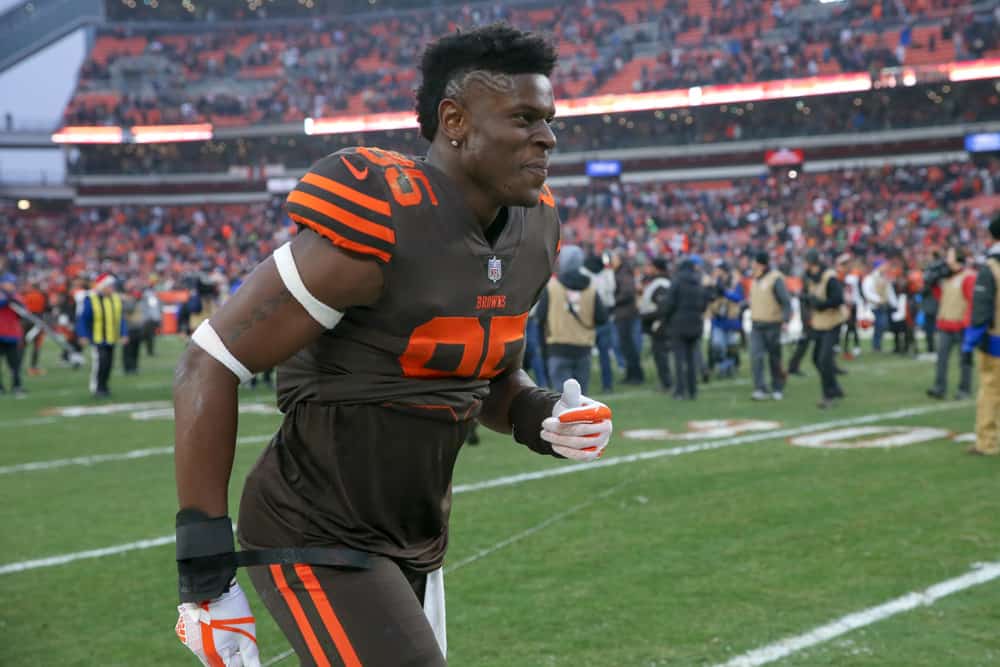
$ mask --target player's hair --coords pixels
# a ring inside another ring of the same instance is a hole
[[[964,264],[967,258],[964,248],[958,246],[954,246],[953,249],[955,257],[956,262],[960,264]]]
[[[421,135],[429,141],[433,140],[438,128],[438,106],[444,97],[459,98],[469,83],[476,82],[493,89],[508,89],[513,84],[509,76],[519,74],[540,74],[550,76],[557,60],[556,50],[550,41],[540,34],[521,31],[505,23],[496,23],[477,29],[446,36],[428,45],[422,56],[420,68],[422,80],[416,94],[416,108]]]

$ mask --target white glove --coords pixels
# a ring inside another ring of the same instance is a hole
[[[256,640],[255,621],[245,594],[234,579],[228,591],[216,599],[202,603],[183,603],[178,606],[179,616],[175,629],[177,636],[200,660],[205,667],[261,667]]]
[[[581,395],[581,389],[577,380],[571,378],[565,381],[562,396],[553,408],[552,416],[542,422],[541,438],[551,444],[553,451],[567,458],[579,461],[593,461],[602,456],[612,434],[612,413],[609,407],[602,403]]]

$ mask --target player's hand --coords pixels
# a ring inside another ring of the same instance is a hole
[[[200,660],[205,667],[261,667],[256,640],[255,623],[247,598],[237,582],[233,580],[228,591],[216,599],[202,603],[183,603],[178,606],[179,616],[175,629],[177,636]]]
[[[607,405],[582,395],[580,385],[576,379],[568,379],[564,384],[562,397],[553,408],[552,416],[543,420],[541,438],[551,444],[554,452],[569,459],[587,462],[600,458],[609,442],[612,432],[612,412]]]

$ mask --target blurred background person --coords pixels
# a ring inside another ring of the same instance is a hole
[[[929,397],[937,399],[946,398],[948,371],[953,347],[959,347],[960,376],[955,400],[962,400],[971,396],[972,373],[972,353],[960,351],[965,332],[971,321],[976,273],[966,266],[966,254],[962,248],[952,247],[947,250],[945,261],[947,275],[939,276],[934,287],[940,301],[937,319],[937,360],[934,384],[926,392]]]
[[[33,376],[44,375],[45,371],[40,366],[40,355],[45,339],[45,322],[49,305],[48,299],[41,285],[37,280],[32,280],[20,296],[20,301],[34,319],[34,321],[25,316],[22,326],[24,333],[24,353],[21,358],[28,356],[28,374]]]
[[[673,398],[680,400],[694,400],[697,396],[697,371],[696,350],[700,344],[704,327],[704,317],[708,301],[701,275],[690,256],[682,259],[674,275],[665,306],[664,317],[670,337],[670,344],[674,354],[676,374]]]
[[[709,367],[714,369],[719,377],[731,377],[737,372],[739,365],[740,330],[742,329],[742,315],[745,298],[742,284],[727,262],[721,261],[716,264],[712,274],[713,282],[709,293],[713,298],[709,306],[711,317]]]
[[[95,281],[93,290],[84,298],[81,310],[78,315],[76,327],[78,338],[82,345],[91,345],[92,353],[92,364],[90,382],[90,391],[96,398],[105,398],[110,396],[110,378],[113,368],[114,350],[118,343],[128,343],[127,323],[123,315],[123,305],[121,297],[115,291],[116,279],[108,273],[99,275]]]
[[[751,368],[754,387],[752,396],[753,400],[782,399],[785,381],[785,374],[782,367],[782,352],[781,339],[782,329],[791,318],[791,303],[782,272],[770,268],[770,258],[767,252],[762,251],[755,254],[751,270],[753,278],[750,293],[750,306],[752,325],[750,344]],[[771,381],[770,386],[765,382],[764,369],[765,358],[768,363]]]
[[[932,259],[924,270],[923,277],[923,284],[921,296],[921,311],[923,315],[922,329],[925,337],[926,351],[930,353],[935,353],[937,336],[937,320],[940,304],[940,290],[936,289],[940,280],[950,272],[939,250],[935,250],[932,254]]]
[[[811,324],[814,338],[813,361],[820,375],[822,398],[816,405],[822,409],[830,408],[837,400],[846,397],[836,378],[835,355],[835,348],[843,315],[841,308],[844,302],[842,286],[834,270],[825,267],[817,249],[809,249],[805,256],[806,269],[803,293],[805,298],[812,310]]]
[[[890,330],[893,335],[893,354],[906,356],[915,350],[915,321],[914,294],[910,284],[909,277],[905,271],[901,271],[894,278],[893,287],[896,298],[896,304],[890,316]]]
[[[162,304],[150,280],[142,292],[140,306],[142,314],[140,336],[145,345],[147,356],[151,357],[155,356],[155,343],[162,320]]]
[[[538,319],[536,303],[529,312],[529,316],[526,325],[525,342],[524,369],[531,372],[537,385],[541,387],[550,387],[548,380],[542,326]]]
[[[984,265],[979,269],[975,284],[971,318],[963,340],[961,351],[970,354],[978,348],[980,379],[976,407],[976,442],[965,451],[973,455],[1000,455],[1000,315],[1000,224],[1000,213],[989,224],[989,233],[993,243],[989,251]]]
[[[606,253],[599,254],[591,253],[587,257],[581,270],[590,276],[597,293],[609,315],[608,321],[597,326],[596,337],[596,343],[599,359],[602,392],[607,393],[612,392],[614,387],[614,376],[612,366],[612,358],[615,346],[615,328],[613,312],[615,306],[616,292],[615,272],[611,267],[611,257]]]
[[[20,318],[11,305],[15,302],[19,302],[16,291],[16,277],[11,273],[0,274],[0,362],[5,362],[11,375],[11,391],[15,397],[22,397],[24,393],[21,377],[21,357],[23,349],[23,327]],[[7,393],[2,381],[0,375],[0,393]]]
[[[589,386],[592,354],[596,339],[596,327],[607,321],[608,315],[589,276],[582,272],[584,252],[578,245],[564,245],[559,253],[557,276],[550,279],[537,304],[539,320],[543,323],[548,359],[548,377],[553,386],[562,386],[566,379],[574,378],[579,381],[582,390],[585,395]]]
[[[138,373],[140,351],[144,321],[142,307],[142,293],[135,281],[128,283],[121,297],[122,301],[123,316],[126,322],[128,331],[132,332],[127,341],[122,343],[122,362],[123,372],[127,375],[133,375]]]
[[[862,290],[864,297],[874,314],[874,330],[872,344],[873,351],[881,352],[882,348],[882,339],[885,333],[890,330],[891,314],[896,305],[896,298],[891,279],[888,277],[889,267],[884,259],[877,259],[873,264],[873,269],[862,281]]]
[[[623,384],[638,385],[644,383],[644,373],[641,365],[640,354],[635,341],[635,328],[640,325],[637,302],[636,283],[633,265],[625,255],[625,250],[620,250],[612,255],[612,265],[615,281],[615,304],[613,312],[614,325],[617,335],[617,342],[621,350],[625,366],[625,376],[622,381]]]
[[[812,303],[806,292],[804,279],[802,289],[798,296],[799,310],[801,329],[790,358],[788,368],[788,375],[805,377],[805,373],[801,369],[801,364],[815,339],[815,333],[812,327],[813,308]]]
[[[639,303],[639,311],[642,318],[644,331],[650,338],[652,355],[661,391],[669,391],[673,385],[670,363],[670,342],[668,328],[665,321],[665,312],[669,290],[671,283],[668,273],[668,263],[664,257],[654,257],[646,266],[646,282]]]
[[[855,269],[855,261],[850,254],[845,253],[838,257],[837,264],[838,275],[844,286],[845,314],[846,318],[843,327],[842,347],[845,359],[853,359],[861,355],[860,339],[858,331],[858,310],[861,302],[860,279]]]

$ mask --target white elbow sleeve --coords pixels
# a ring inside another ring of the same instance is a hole
[[[231,353],[207,319],[205,319],[192,335],[192,341],[227,368],[242,382],[249,381],[254,374],[248,369]]]
[[[292,295],[319,324],[328,330],[334,328],[344,314],[332,308],[319,300],[308,291],[301,278],[294,260],[289,242],[278,248],[273,255],[279,274],[285,286]]]

